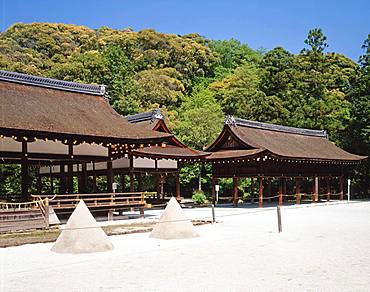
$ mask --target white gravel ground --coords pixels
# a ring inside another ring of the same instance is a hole
[[[216,208],[216,214],[220,223],[198,226],[199,238],[166,241],[150,238],[148,233],[114,236],[110,237],[115,248],[112,252],[74,255],[54,253],[50,251],[52,244],[36,244],[0,249],[0,292],[23,291],[217,291],[370,291],[370,202],[323,205],[315,207],[282,207],[283,233],[277,233],[276,208],[257,209],[245,208]],[[189,217],[196,218],[210,215],[210,209],[203,209],[186,210]],[[156,215],[149,218],[156,218],[160,211],[150,211],[147,215]]]

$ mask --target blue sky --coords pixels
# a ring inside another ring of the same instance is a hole
[[[235,38],[249,45],[253,48],[262,48],[271,49],[277,46],[281,46],[294,53],[299,52],[304,46],[304,40],[310,28],[321,27],[327,36],[329,45],[327,50],[342,53],[356,61],[363,52],[361,45],[370,32],[370,0],[351,0],[291,1],[249,1],[233,0],[225,1],[215,0],[211,1],[191,0],[178,1],[162,0],[132,1],[122,0],[90,0],[86,1],[72,0],[1,0],[1,30],[3,31],[12,24],[18,22],[51,22],[68,23],[87,26],[93,28],[107,26],[118,29],[131,27],[135,30],[147,28],[153,28],[160,32],[182,34],[195,32],[212,39],[224,39]]]

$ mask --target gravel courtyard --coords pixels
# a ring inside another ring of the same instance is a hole
[[[74,255],[68,254],[57,254],[50,251],[52,243],[32,244],[0,249],[0,292],[21,291],[212,291],[370,291],[370,202],[361,202],[297,207],[291,206],[282,208],[283,233],[278,234],[277,229],[276,208],[234,208],[220,207],[216,209],[217,224],[209,224],[196,227],[201,237],[192,239],[164,241],[150,238],[148,233],[113,236],[109,237],[116,248],[112,252]],[[185,210],[189,218],[201,218],[212,215],[209,208]],[[155,218],[161,211],[146,212]]]

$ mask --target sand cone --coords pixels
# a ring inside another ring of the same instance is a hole
[[[59,225],[60,223],[60,221],[55,212],[53,208],[49,204],[49,224],[52,225]]]
[[[81,200],[70,217],[64,229],[61,233],[51,250],[58,253],[88,253],[108,251],[113,249],[113,246],[108,237],[96,221],[90,212],[83,200]]]
[[[197,237],[199,236],[194,227],[190,219],[185,216],[184,212],[174,197],[172,197],[162,215],[149,236],[153,238],[166,239],[181,239]]]

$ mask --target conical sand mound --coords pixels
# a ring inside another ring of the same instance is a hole
[[[70,217],[64,229],[61,233],[51,250],[58,253],[88,253],[108,251],[113,249],[113,246],[108,237],[96,221],[90,212],[83,200],[81,200]]]
[[[53,206],[49,206],[49,224],[52,225],[59,225],[60,223],[60,221],[55,212],[53,208],[51,207]]]
[[[153,238],[166,239],[182,239],[195,237],[199,236],[194,227],[191,221],[185,216],[184,212],[174,197],[172,197],[162,215],[149,236]]]

